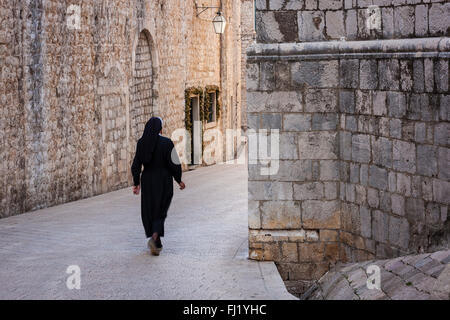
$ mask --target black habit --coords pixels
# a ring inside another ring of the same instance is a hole
[[[162,126],[162,122],[159,118],[153,117],[147,123],[143,135],[137,142],[136,152],[131,169],[135,186],[141,185],[141,215],[146,235],[149,239],[155,231],[162,237],[164,234],[164,223],[173,195],[173,178],[179,183],[181,182],[182,170],[172,141],[168,138],[159,135]],[[174,157],[175,164],[172,160],[172,152]],[[141,176],[142,164],[144,168]]]

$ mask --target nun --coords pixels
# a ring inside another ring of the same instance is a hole
[[[134,186],[132,190],[135,195],[139,195],[141,189],[141,215],[145,233],[148,239],[148,246],[153,255],[159,255],[162,249],[162,244],[161,239],[164,235],[164,223],[173,195],[173,178],[178,183],[181,190],[185,189],[185,184],[181,181],[182,175],[182,171],[180,162],[172,141],[168,138],[161,135],[162,127],[163,123],[161,118],[157,117],[152,117],[146,124],[142,137],[137,141],[136,153],[131,168]],[[142,165],[144,168],[142,172]]]

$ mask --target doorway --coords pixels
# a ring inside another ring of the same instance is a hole
[[[191,120],[192,126],[191,149],[191,164],[196,165],[201,164],[202,148],[201,130],[200,109],[199,97],[195,96],[190,98],[191,108]]]

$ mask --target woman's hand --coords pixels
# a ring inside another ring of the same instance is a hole
[[[180,189],[181,190],[185,189],[185,185],[183,181],[182,181],[179,183]]]
[[[140,189],[140,185],[136,186],[134,186],[133,185],[132,190],[135,195],[139,195]]]

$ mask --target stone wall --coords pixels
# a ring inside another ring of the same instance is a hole
[[[260,174],[265,163],[249,165],[249,230],[250,258],[275,261],[284,280],[316,280],[338,261],[358,261],[376,258],[388,258],[406,254],[448,248],[450,241],[450,226],[447,212],[450,200],[449,157],[449,64],[450,39],[443,37],[392,40],[308,42],[304,43],[280,43],[254,44],[247,52],[247,94],[248,128],[256,130],[279,130],[279,170],[268,177]],[[264,35],[264,26],[257,26],[258,36]],[[287,42],[286,37],[272,40]]]
[[[163,0],[101,0],[97,1],[75,0],[70,2],[53,0],[25,1],[0,0],[0,144],[0,218],[90,196],[129,186],[131,182],[130,164],[134,155],[136,139],[141,135],[143,126],[151,115],[160,115],[165,120],[163,134],[170,137],[175,130],[185,127],[185,89],[192,86],[218,85],[222,92],[235,92],[241,72],[239,64],[235,69],[224,69],[224,61],[232,61],[235,50],[240,57],[240,43],[235,41],[238,24],[240,17],[234,1],[222,1],[228,24],[226,37],[215,35],[211,21],[216,11],[210,10],[197,18],[194,1]],[[236,94],[232,106],[228,93],[222,101],[222,117],[215,127],[222,132],[232,123],[226,120],[239,106],[240,95]],[[220,156],[223,146],[213,139],[212,145]],[[221,1],[208,1],[205,5],[220,5]],[[80,10],[79,26],[76,16],[77,5]]]
[[[450,16],[450,3],[444,0],[311,0],[256,0],[257,11],[256,15],[257,23],[258,42],[272,43],[314,41],[320,41],[345,38],[352,40],[436,37],[450,34],[450,20],[446,17]]]
[[[256,39],[255,22],[255,0],[241,0],[241,20],[240,24],[241,28],[242,50],[241,61],[241,65],[244,66],[246,65],[246,51],[249,46],[254,43]],[[241,115],[241,125],[243,130],[246,131],[247,127],[247,121],[246,98],[246,69],[242,67],[241,82],[241,92],[242,90],[241,99],[242,110]]]

